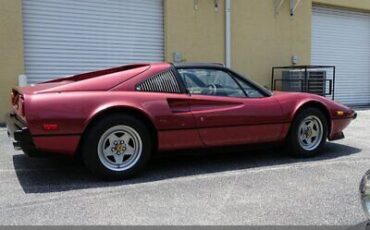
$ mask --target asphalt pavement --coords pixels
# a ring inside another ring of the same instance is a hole
[[[119,182],[106,182],[93,178],[80,162],[60,157],[32,159],[13,149],[4,129],[0,129],[0,224],[7,225],[181,225],[356,225],[365,220],[359,199],[358,188],[361,177],[370,167],[370,110],[358,111],[359,116],[345,132],[346,139],[327,144],[323,155],[310,159],[295,159],[288,156],[283,152],[261,149],[238,152],[193,154],[174,154],[154,157],[147,170],[137,178]]]

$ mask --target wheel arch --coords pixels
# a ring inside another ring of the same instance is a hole
[[[292,123],[293,123],[298,114],[305,109],[310,108],[315,108],[320,110],[324,115],[326,119],[328,127],[328,136],[330,135],[331,131],[331,116],[328,108],[322,103],[318,101],[306,101],[298,106],[292,116]],[[289,130],[290,132],[290,130],[292,126],[290,126]]]
[[[82,133],[78,148],[77,155],[81,155],[81,149],[84,138],[85,137],[87,132],[93,127],[95,123],[107,116],[111,115],[112,114],[122,113],[130,115],[144,122],[146,126],[149,130],[149,132],[153,141],[153,149],[156,151],[158,148],[158,136],[157,129],[153,121],[148,114],[145,113],[145,112],[135,108],[128,106],[113,106],[101,110],[96,113],[91,117],[89,119],[86,123],[86,125]]]

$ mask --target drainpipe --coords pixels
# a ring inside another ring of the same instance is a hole
[[[225,63],[227,68],[231,68],[231,0],[225,0]]]

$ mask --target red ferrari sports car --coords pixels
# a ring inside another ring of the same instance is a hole
[[[152,154],[157,151],[179,150],[266,143],[284,143],[291,154],[304,157],[314,156],[319,153],[327,139],[332,140],[344,138],[343,131],[357,115],[353,110],[321,96],[303,93],[271,92],[231,70],[216,64],[180,64],[161,63],[157,64],[140,64],[130,65],[72,76],[30,86],[14,88],[11,94],[13,109],[6,117],[8,132],[16,149],[22,149],[28,156],[37,156],[44,152],[68,155],[80,155],[86,165],[93,173],[108,179],[119,179],[133,176],[143,168]]]

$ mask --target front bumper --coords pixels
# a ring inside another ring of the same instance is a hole
[[[343,139],[345,138],[343,131],[350,123],[352,121],[356,119],[357,119],[358,114],[354,111],[351,111],[353,112],[347,114],[345,117],[338,119],[333,119],[331,123],[331,131],[329,137],[328,136],[329,141],[333,141]]]
[[[31,134],[25,123],[19,119],[15,113],[10,113],[6,115],[5,119],[7,128],[7,132],[8,136],[12,139],[14,148],[17,150],[28,149],[35,149]]]
[[[350,118],[354,119],[353,120],[357,119],[358,114],[356,113],[358,112],[353,111],[350,116]]]

